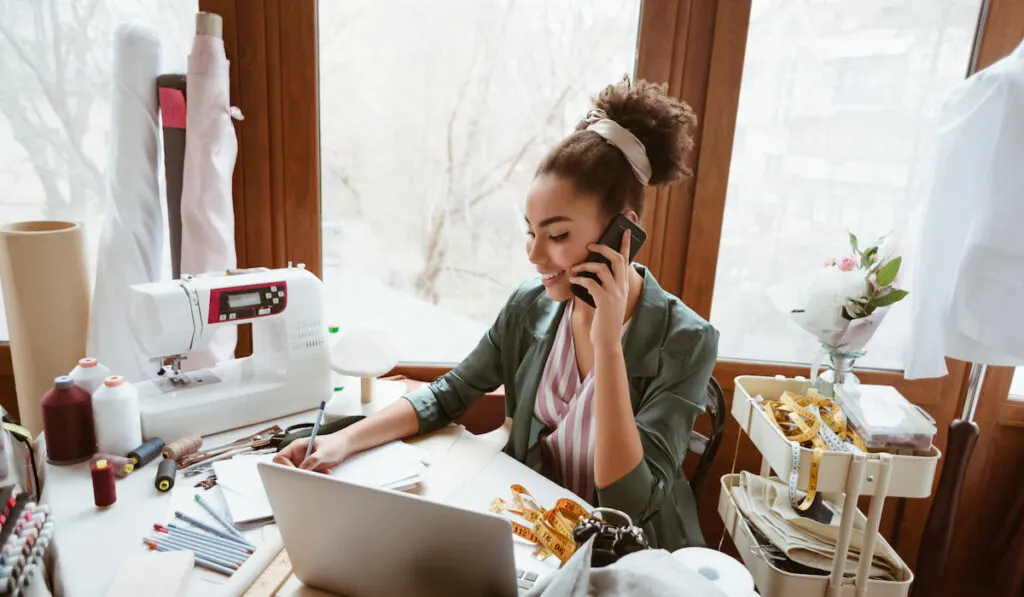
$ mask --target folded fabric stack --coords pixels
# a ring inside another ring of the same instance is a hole
[[[797,512],[790,504],[788,486],[777,478],[767,478],[746,472],[742,472],[739,484],[732,489],[732,498],[748,522],[773,546],[795,563],[827,574],[831,571],[836,554],[836,544],[839,534],[840,516],[836,515],[839,509],[825,502],[826,522],[813,519]],[[880,540],[875,543],[875,549],[869,577],[887,580],[902,580],[897,555],[888,544]],[[856,517],[845,566],[845,574],[855,575],[864,538],[864,518]]]

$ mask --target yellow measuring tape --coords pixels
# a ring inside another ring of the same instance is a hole
[[[793,507],[806,511],[811,505],[817,492],[816,488],[822,454],[827,450],[850,452],[852,446],[862,451],[868,451],[861,437],[849,426],[840,406],[831,399],[822,397],[812,388],[804,395],[785,391],[779,400],[766,400],[761,403],[769,419],[793,445],[791,472],[789,482],[790,495],[794,496],[796,492],[796,483],[799,472],[800,446],[812,450],[807,493],[804,499]]]
[[[539,559],[544,559],[552,555],[556,556],[562,565],[571,558],[577,547],[573,537],[573,531],[581,519],[588,519],[590,515],[585,508],[575,501],[565,498],[560,498],[552,509],[544,509],[523,486],[516,484],[511,486],[513,505],[498,497],[491,501],[490,511],[494,513],[508,512],[520,516],[531,524],[527,525],[511,520],[514,534],[538,546],[533,555]]]

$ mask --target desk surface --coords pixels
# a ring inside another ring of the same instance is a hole
[[[174,489],[167,493],[158,492],[153,484],[157,468],[155,461],[117,482],[117,503],[104,511],[94,507],[88,463],[66,466],[45,465],[42,501],[49,504],[57,525],[53,543],[55,595],[91,597],[104,595],[121,561],[133,555],[148,551],[141,539],[151,533],[154,522],[167,522],[171,505],[187,501],[196,489],[192,486],[205,476],[186,478],[179,473]],[[485,435],[475,436],[454,425],[428,435],[406,440],[427,450],[427,468],[422,485],[413,491],[427,498],[487,511],[491,499],[500,495],[507,498],[511,483],[523,483],[543,502],[573,495],[511,459],[499,458],[503,465],[489,468],[486,475],[479,475],[495,459],[507,439],[507,426]],[[282,545],[275,524],[245,533],[246,538],[259,548],[231,578],[196,567],[190,573],[188,595],[206,596],[241,595],[281,551]],[[311,420],[314,413],[308,412],[208,437],[204,446],[222,445],[274,423],[282,426]],[[317,596],[325,593],[305,587],[292,576],[276,594],[294,596]],[[385,404],[375,404],[374,411]]]

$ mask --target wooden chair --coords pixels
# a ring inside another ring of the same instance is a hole
[[[725,432],[727,416],[724,394],[719,384],[715,378],[711,376],[706,389],[706,412],[711,421],[711,434],[708,438],[695,430],[691,432],[689,443],[689,451],[697,455],[699,460],[695,471],[689,481],[693,493],[699,504],[699,498],[704,482],[712,464]]]

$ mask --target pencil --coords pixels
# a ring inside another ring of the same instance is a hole
[[[322,400],[314,424],[307,447],[304,460],[309,458],[313,448],[315,439],[317,435],[325,409],[326,402]]]
[[[179,511],[176,511],[174,516],[199,528],[224,538],[230,539],[234,541],[238,541],[238,539],[228,533],[212,527],[198,520]],[[255,550],[255,546],[247,542],[241,543],[246,547]]]
[[[194,561],[196,565],[231,576],[235,571],[235,569],[223,566],[219,564],[210,561],[198,555],[194,555]],[[153,550],[158,551],[183,551],[167,545],[161,545],[155,542],[144,539],[144,543]]]
[[[228,532],[233,535],[239,540],[244,542],[245,538],[239,532],[232,523],[227,520],[223,515],[215,510],[200,494],[196,493],[194,496],[195,500],[222,525],[223,525]]]

